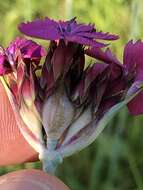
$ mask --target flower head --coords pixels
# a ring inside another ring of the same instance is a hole
[[[11,42],[9,46],[6,50],[6,51],[8,55],[11,54],[13,56],[17,50],[20,50],[20,52],[23,57],[23,59],[28,59],[35,62],[40,60],[42,56],[46,55],[46,52],[44,48],[33,41],[32,40],[28,40],[24,38],[20,38],[18,37],[13,41]]]
[[[44,48],[33,41],[22,38],[18,38],[12,42],[7,49],[2,49],[1,53],[1,57],[3,57],[3,58],[0,64],[1,64],[1,75],[3,76],[1,79],[6,88],[6,90],[13,108],[16,119],[19,124],[19,127],[21,123],[25,123],[25,130],[29,133],[31,133],[27,127],[28,123],[32,123],[28,119],[28,117],[32,117],[31,118],[37,125],[30,129],[33,131],[39,131],[38,127],[40,126],[39,115],[35,106],[34,107],[35,93],[34,74],[39,66],[40,60],[45,54],[46,52]],[[36,135],[34,138],[37,139]],[[37,114],[35,117],[35,113]]]
[[[133,41],[129,41],[127,45],[125,46],[124,53],[123,61],[125,69],[125,72],[129,82],[132,84],[132,89],[131,87],[130,93],[133,93],[137,91],[141,88],[143,80],[143,42],[141,42],[140,40],[134,43]],[[143,114],[143,107],[141,102],[143,101],[143,91],[141,91],[133,100],[128,103],[128,108],[131,114],[136,115]]]
[[[42,58],[45,54],[46,56],[46,52],[44,48],[33,41],[32,40],[28,40],[24,38],[15,38],[17,39],[12,42],[11,43],[8,48],[5,49],[1,47],[0,54],[0,73],[1,75],[6,74],[13,71],[15,69],[16,71],[18,66],[19,60],[17,59],[20,59],[29,64],[32,62],[37,64],[40,62],[41,56]]]
[[[15,114],[20,129],[25,138],[40,155],[40,159],[47,163],[44,167],[51,171],[53,171],[62,158],[68,156],[90,144],[100,133],[108,122],[122,106],[126,104],[141,90],[142,84],[140,69],[134,70],[128,61],[124,61],[124,65],[122,65],[109,49],[103,51],[100,47],[105,45],[97,43],[96,39],[109,40],[115,40],[116,36],[105,33],[97,32],[93,25],[77,24],[75,19],[65,22],[61,21],[57,22],[47,18],[44,20],[37,20],[30,23],[20,25],[20,30],[27,35],[44,39],[51,40],[48,51],[45,54],[45,49],[33,41],[19,38],[12,42],[8,48],[2,51],[0,59],[0,73]],[[95,58],[94,63],[86,66],[85,59],[85,54]],[[134,60],[130,56],[128,49],[132,49],[129,44],[125,49],[124,59]],[[142,49],[141,41],[133,51]],[[139,60],[135,52],[133,55],[135,62]],[[45,56],[44,64],[40,62],[41,58]],[[90,47],[85,50],[85,45]],[[138,67],[142,64],[138,62]]]
[[[111,81],[111,88],[109,84],[108,86],[109,91],[113,97],[113,92],[116,88],[116,93],[114,94],[123,94],[127,93],[130,96],[135,93],[139,91],[140,91],[138,95],[133,98],[127,105],[129,110],[132,115],[138,115],[143,113],[143,108],[141,103],[143,99],[142,84],[143,86],[143,58],[142,54],[143,50],[143,44],[140,40],[135,42],[131,41],[130,41],[125,45],[123,57],[123,64],[121,64],[119,60],[113,55],[109,49],[105,50],[107,51],[102,51],[101,49],[93,48],[86,50],[86,54],[106,63],[109,64],[110,70],[111,68],[112,78],[113,76],[117,77],[115,79]]]
[[[118,39],[118,36],[111,34],[107,33],[97,32],[94,26],[95,25],[88,24],[90,25],[83,24],[79,24],[76,22],[76,18],[74,18],[68,21],[55,21],[46,17],[44,20],[37,19],[37,20],[31,22],[25,23],[23,23],[19,25],[19,29],[20,31],[28,36],[34,37],[47,40],[59,40],[64,39],[65,41],[72,42],[84,45],[100,47],[102,47],[106,45],[102,43],[97,41],[98,40],[114,40]]]

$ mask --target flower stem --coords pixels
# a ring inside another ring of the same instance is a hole
[[[47,143],[47,149],[43,149],[43,150],[39,155],[39,159],[42,161],[43,165],[43,170],[47,173],[55,174],[55,172],[58,166],[62,161],[63,159],[59,152],[56,150],[55,149],[57,144],[57,140],[55,140],[48,138]]]
[[[44,150],[43,152],[39,154],[39,159],[42,161],[43,165],[43,170],[48,173],[54,174],[56,170],[58,165],[61,163],[62,163],[63,159],[59,152],[55,150],[51,151],[53,150]]]
[[[49,151],[51,150],[55,150],[56,146],[58,141],[55,139],[50,139],[48,136],[47,141],[47,147]]]

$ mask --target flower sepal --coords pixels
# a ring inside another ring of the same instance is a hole
[[[43,149],[42,153],[41,151],[39,155],[39,160],[41,160],[43,164],[43,170],[48,173],[54,174],[59,164],[61,164],[63,162],[63,158],[59,151],[55,150],[53,150]]]
[[[100,134],[107,125],[112,118],[126,105],[143,90],[143,81],[141,86],[140,84],[140,88],[135,92],[129,95],[129,93],[127,93],[127,95],[125,99],[119,103],[113,106],[99,119],[94,118],[92,121],[87,124],[83,125],[82,127],[80,126],[79,130],[75,131],[75,133],[73,133],[72,125],[71,128],[69,131],[69,133],[68,137],[70,137],[66,139],[66,143],[65,140],[60,147],[59,150],[63,156],[63,157],[67,157],[85,148],[93,142],[95,141],[95,140]],[[70,130],[71,132],[72,135],[70,135]],[[130,91],[130,90],[131,89],[127,90]]]

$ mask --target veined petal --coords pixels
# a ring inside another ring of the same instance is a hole
[[[97,48],[102,48],[107,46],[109,45],[101,42],[96,41],[92,39],[77,35],[72,35],[74,36],[67,36],[65,39],[69,41],[77,43],[82,45],[93,46]]]
[[[135,81],[139,80],[143,80],[143,52],[142,54],[143,50],[143,42],[139,40],[140,41],[138,41],[134,43],[133,41],[129,41],[127,45],[125,47],[124,52],[124,56],[123,60],[125,68],[126,68],[126,72],[133,75],[135,79],[134,79]]]
[[[95,41],[96,39],[107,40],[115,40],[119,38],[115,35],[112,35],[108,33],[96,32],[96,30],[94,27],[94,25],[88,24],[90,25],[84,24],[79,24],[76,22],[76,18],[74,18],[68,21],[55,21],[48,18],[43,19],[45,20],[41,20],[39,19],[31,22],[25,23],[23,23],[19,25],[19,30],[23,33],[29,36],[38,38],[42,39],[51,40],[57,40],[64,39],[68,41],[73,42],[84,45],[90,46],[101,47],[106,46],[106,44]]]
[[[86,33],[91,32],[93,31],[95,27],[94,24],[87,24],[89,25],[81,24],[77,24],[76,20],[75,19],[77,18],[74,18],[74,22],[70,22],[69,20],[69,25],[71,23],[70,27],[71,25],[71,32],[72,34],[76,34],[79,33],[80,35],[81,31],[83,33],[88,32]]]
[[[35,60],[40,60],[40,58],[46,55],[46,51],[45,50],[42,46],[31,40],[28,40],[24,38],[17,37],[14,41],[12,41],[8,48],[6,50],[7,54],[9,54],[13,56],[15,56],[15,61],[17,57],[16,53],[18,49],[19,50],[21,54],[22,57],[28,59],[30,59],[34,61]]]
[[[106,33],[102,32],[103,31],[98,32],[94,30],[94,32],[93,30],[90,34],[88,30],[88,32],[83,32],[83,30],[80,34],[79,32],[79,36],[90,38],[93,39],[91,38],[102,40],[115,40],[119,39],[119,36],[111,34],[107,32]]]
[[[73,44],[69,44],[67,45],[63,42],[65,41],[60,41],[59,44],[55,50],[53,54],[53,56],[51,60],[51,64],[53,65],[53,70],[55,82],[61,74],[62,77],[63,76],[65,75],[69,68],[72,63],[74,51],[74,49],[72,45]]]
[[[132,73],[135,68],[134,55],[134,47],[132,39],[131,41],[129,41],[126,45],[124,49],[123,62],[128,71],[128,72]]]
[[[47,18],[46,18],[43,20],[38,19],[36,20],[31,22],[25,23],[21,23],[18,28],[19,28],[20,31],[25,34],[29,36],[43,39],[50,40],[57,40],[61,37],[60,36],[58,29],[58,25],[57,22],[51,19]]]

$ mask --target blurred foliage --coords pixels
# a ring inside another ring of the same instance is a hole
[[[96,141],[86,149],[69,158],[65,159],[63,164],[58,168],[57,175],[73,190],[132,190],[143,190],[143,116],[133,117],[129,115],[126,108],[125,108],[112,120],[108,126]],[[121,39],[113,43],[112,48],[122,60],[122,53],[124,44],[131,38],[136,39],[143,38],[143,13],[143,0],[72,0],[40,0],[6,0],[4,1],[0,1],[0,30],[1,28],[0,36],[0,43],[5,46],[17,35],[20,35],[17,29],[18,23],[40,17],[42,18],[48,16],[57,19],[71,18],[77,16],[78,20],[82,22],[87,22],[95,23],[98,30],[108,31],[119,35]],[[15,170],[24,168],[41,167],[40,163],[31,163],[15,166],[1,167],[0,174]]]

